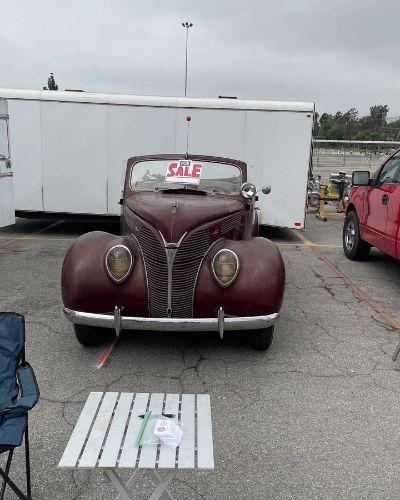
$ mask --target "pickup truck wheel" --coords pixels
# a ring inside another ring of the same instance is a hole
[[[346,216],[343,229],[343,247],[346,257],[352,260],[364,260],[368,258],[371,249],[370,245],[360,238],[359,223],[357,215],[355,211],[350,211]]]
[[[85,346],[92,346],[100,344],[112,339],[115,334],[113,330],[109,329],[90,327],[92,326],[73,324],[75,335],[79,343]]]
[[[266,351],[270,346],[272,342],[274,330],[274,326],[268,328],[260,330],[255,330],[253,333],[252,342],[251,344],[253,349],[259,351]]]

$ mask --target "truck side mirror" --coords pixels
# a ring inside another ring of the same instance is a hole
[[[352,185],[355,186],[363,186],[369,185],[370,181],[370,172],[368,171],[354,171],[352,174]]]
[[[262,186],[262,190],[261,188],[262,193],[266,195],[270,193],[271,191],[271,186],[267,184],[267,185]]]

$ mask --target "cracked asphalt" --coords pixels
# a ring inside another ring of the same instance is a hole
[[[399,333],[319,256],[318,251],[343,273],[367,296],[396,321],[400,321],[399,296],[400,263],[374,249],[368,262],[356,263],[345,259],[341,247],[342,217],[334,215],[325,224],[310,214],[303,241],[289,231],[272,230],[270,235],[280,248],[286,264],[287,282],[283,308],[272,346],[266,354],[252,351],[243,335],[233,334],[220,341],[216,334],[128,334],[121,337],[104,366],[97,370],[98,360],[106,347],[84,348],[75,341],[71,326],[63,317],[60,290],[60,275],[63,257],[75,237],[95,228],[118,233],[118,225],[65,222],[48,227],[53,221],[30,221],[19,218],[18,225],[0,230],[0,310],[13,310],[26,314],[27,336],[27,358],[34,367],[41,390],[41,399],[30,418],[34,499],[109,499],[117,495],[100,472],[58,470],[57,465],[89,391],[180,392],[211,393],[216,469],[212,472],[179,472],[169,490],[176,499],[398,499],[400,490],[399,431],[400,362],[392,362],[391,357],[399,339]],[[135,499],[149,498],[153,483],[140,471],[135,482]],[[19,450],[13,466],[14,479],[22,480],[22,454]],[[8,498],[14,498],[8,489]]]

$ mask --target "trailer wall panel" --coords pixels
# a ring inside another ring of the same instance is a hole
[[[42,198],[42,162],[41,139],[40,101],[25,101],[9,100],[8,104],[10,139],[10,150],[14,176],[14,199],[16,210],[39,211],[43,211]]]

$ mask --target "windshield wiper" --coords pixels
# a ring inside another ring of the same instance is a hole
[[[163,188],[165,189],[160,189],[161,192],[166,193],[177,193],[182,194],[186,193],[202,195],[207,195],[208,193],[207,191],[194,189],[192,188]]]

